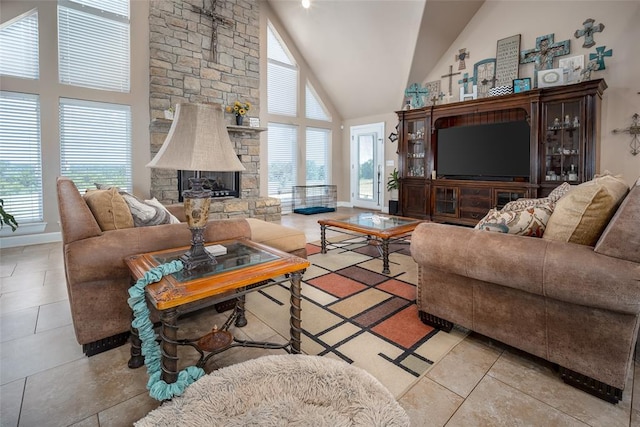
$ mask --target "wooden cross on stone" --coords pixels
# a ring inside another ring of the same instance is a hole
[[[222,25],[230,27],[234,26],[234,21],[231,20],[215,12],[218,0],[210,0],[210,8],[206,9],[195,5],[191,5],[193,11],[200,14],[205,17],[211,19],[212,23],[212,32],[210,50],[210,60],[213,62],[217,62],[217,54],[216,50],[218,34],[217,33],[217,29],[218,25]]]
[[[602,23],[595,25],[594,26],[595,20],[591,18],[587,18],[583,23],[584,28],[576,30],[574,34],[575,38],[579,38],[584,36],[583,48],[588,48],[594,46],[595,42],[593,37],[595,32],[602,32],[605,27]]]
[[[440,76],[443,78],[447,78],[447,76],[449,80],[448,85],[448,95],[451,96],[452,94],[452,80],[453,76],[461,74],[461,72],[453,73],[453,67],[451,64],[449,67],[449,74]]]
[[[549,34],[547,35],[536,37],[536,47],[533,49],[525,50],[520,53],[520,63],[522,64],[534,62],[534,81],[537,86],[537,71],[553,68],[553,58],[556,57],[566,55],[570,53],[570,40],[554,43],[554,34]]]
[[[412,99],[412,104],[411,102],[413,108],[420,108],[424,106],[423,97],[428,97],[430,91],[425,87],[421,87],[418,83],[414,83],[408,87],[405,91],[405,96]]]
[[[458,70],[461,70],[466,68],[466,66],[465,59],[470,57],[470,53],[466,51],[466,48],[462,48],[464,49],[459,49],[459,50],[458,54],[455,54],[455,56],[454,60],[459,62]]]

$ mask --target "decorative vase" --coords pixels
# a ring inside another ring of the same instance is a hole
[[[236,115],[236,124],[240,126],[244,124],[243,123],[244,116],[240,115]]]

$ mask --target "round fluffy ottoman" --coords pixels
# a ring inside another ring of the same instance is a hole
[[[333,427],[352,426],[409,426],[409,418],[391,394],[379,381],[365,371],[341,361],[316,356],[294,355],[279,355],[263,357],[223,368],[203,377],[188,387],[183,395],[166,402],[136,423],[136,427],[157,426],[327,426]]]

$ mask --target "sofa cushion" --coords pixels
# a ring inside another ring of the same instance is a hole
[[[549,220],[543,238],[580,244],[594,246],[620,203],[628,191],[628,185],[618,177],[608,175],[596,176],[593,180],[582,183],[574,188],[557,202],[553,214]]]
[[[547,222],[553,211],[553,203],[543,203],[520,210],[500,211],[492,208],[487,215],[475,226],[476,229],[490,231],[535,237],[543,237]]]
[[[305,233],[299,230],[292,228],[254,218],[247,218],[246,220],[249,224],[251,231],[251,240],[274,248],[286,252],[293,252],[306,247],[306,237]]]
[[[554,203],[571,190],[571,185],[565,182],[553,190],[547,197],[531,199],[529,198],[522,198],[509,202],[502,208],[502,212],[518,211],[541,204],[545,204]]]
[[[131,228],[135,225],[127,203],[115,188],[107,190],[87,190],[83,197],[91,211],[102,231]]]
[[[613,257],[640,263],[640,227],[638,227],[640,215],[640,179],[626,197],[620,206],[602,234],[595,247],[594,252]]]

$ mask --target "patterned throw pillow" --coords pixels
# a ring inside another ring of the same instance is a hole
[[[553,211],[553,206],[550,202],[546,204],[540,204],[517,211],[499,211],[495,209],[491,209],[487,215],[475,226],[476,229],[534,237],[542,237],[546,228],[547,222]]]
[[[534,199],[523,198],[507,203],[503,208],[501,212],[518,211],[541,204],[554,204],[563,196],[571,190],[571,185],[565,182],[553,190],[547,197]]]

